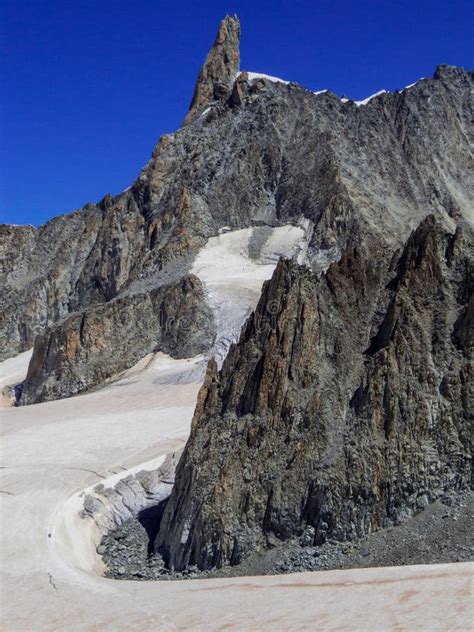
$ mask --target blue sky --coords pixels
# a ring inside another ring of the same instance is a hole
[[[379,90],[400,88],[423,76],[431,76],[438,62],[473,67],[474,4],[471,0],[391,1],[300,0],[179,2],[107,0],[2,0],[0,7],[0,51],[5,64],[1,83],[0,222],[40,224],[53,216],[101,199],[108,192],[115,194],[131,184],[146,161],[160,135],[178,128],[187,110],[197,74],[214,37],[219,21],[227,14],[237,13],[242,24],[241,68],[296,81],[314,90],[328,88],[339,94],[360,99]]]

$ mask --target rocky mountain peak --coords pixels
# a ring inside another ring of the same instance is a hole
[[[351,288],[351,274],[361,274],[358,256],[368,250],[374,262],[389,262],[411,233],[428,215],[433,215],[443,228],[459,235],[450,248],[451,259],[472,240],[472,200],[474,189],[471,145],[473,73],[460,68],[439,66],[434,79],[425,79],[399,92],[384,94],[365,104],[345,101],[330,92],[315,94],[300,86],[255,73],[239,72],[240,23],[236,17],[226,17],[219,27],[215,41],[200,72],[186,123],[192,122],[162,137],[136,181],[128,189],[38,227],[0,227],[0,315],[1,359],[35,347],[33,365],[39,369],[30,375],[21,402],[31,402],[71,395],[97,386],[113,372],[131,367],[139,353],[148,353],[168,345],[169,332],[162,332],[161,303],[170,292],[176,319],[195,309],[209,325],[206,341],[212,342],[205,294],[197,283],[191,285],[192,301],[182,283],[205,244],[224,229],[234,231],[265,225],[268,229],[286,224],[307,226],[308,257],[319,271],[344,255],[339,266],[330,270],[327,281],[340,297],[352,292],[354,306],[363,299],[359,287]],[[121,332],[104,338],[116,364],[96,348],[93,336],[85,335],[88,322],[92,333],[102,317],[121,325]],[[124,337],[133,340],[134,319],[157,323],[155,332],[148,327],[136,349],[114,352]],[[62,353],[62,342],[77,339],[80,343],[75,354]],[[433,263],[433,280],[441,273],[436,258],[424,258],[424,266]],[[196,328],[191,329],[197,340],[186,349],[204,349]],[[411,248],[422,252],[424,242],[419,233]],[[458,290],[467,298],[466,282]],[[125,312],[133,319],[119,319]]]
[[[309,526],[313,546],[330,539],[346,541],[407,519],[444,494],[470,486],[471,430],[468,390],[471,383],[472,304],[463,304],[466,296],[472,295],[472,248],[457,249],[459,233],[451,234],[429,215],[408,239],[392,269],[372,253],[351,248],[321,276],[291,261],[281,261],[264,289],[255,313],[248,320],[238,343],[232,347],[219,373],[211,364],[198,400],[191,435],[177,469],[176,480],[155,544],[169,568],[180,570],[196,564],[201,570],[240,563],[252,551],[262,551],[299,537]],[[379,331],[366,351],[371,332]]]
[[[206,107],[212,102],[221,100],[229,95],[234,81],[239,71],[240,65],[240,23],[237,16],[226,16],[220,25],[213,45],[208,54],[199,74],[195,87],[189,111],[185,119],[184,124],[191,122]]]
[[[453,78],[462,76],[464,72],[465,72],[463,68],[447,64],[438,64],[433,75],[433,79],[440,80],[444,79],[448,80]]]

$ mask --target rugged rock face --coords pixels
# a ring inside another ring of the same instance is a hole
[[[189,357],[208,351],[214,339],[214,326],[212,313],[206,304],[201,283],[194,275],[188,275],[179,281],[153,290],[148,293],[127,295],[102,304],[98,304],[83,312],[71,315],[66,320],[47,329],[44,334],[37,337],[27,376],[22,388],[19,404],[30,404],[74,395],[102,383],[108,378],[127,368],[149,353],[158,349],[176,358]]]
[[[77,304],[80,300],[76,289],[82,268],[96,240],[100,224],[100,212],[94,208],[55,219],[40,228],[0,225],[0,247],[1,259],[0,292],[2,308],[0,318],[2,344],[0,358],[4,359],[32,347],[35,337],[45,326],[66,315],[70,310],[71,299]]]
[[[189,111],[184,122],[188,123],[201,113],[203,109],[215,101],[222,101],[229,97],[240,68],[240,23],[236,16],[227,16],[221,23],[213,46],[210,51],[200,72],[195,88]]]
[[[238,563],[251,551],[305,533],[317,545],[329,538],[348,540],[403,520],[447,491],[467,487],[471,483],[472,379],[472,308],[467,303],[474,290],[472,241],[459,228],[454,235],[445,232],[430,215],[410,237],[391,268],[371,253],[351,248],[320,277],[289,261],[282,261],[265,287],[255,315],[247,322],[238,344],[231,349],[219,374],[212,363],[198,401],[192,432],[177,470],[175,486],[164,513],[156,543],[169,568],[183,569],[192,564],[204,569]]]
[[[471,147],[473,142],[471,93],[474,74],[459,68],[440,66],[432,79],[423,79],[407,90],[379,95],[362,106],[341,100],[334,93],[313,94],[301,86],[273,81],[239,71],[239,24],[237,18],[225,18],[199,77],[186,124],[174,134],[163,136],[133,186],[115,197],[110,195],[71,214],[57,217],[40,228],[0,226],[0,289],[1,360],[31,347],[40,333],[31,366],[66,380],[69,370],[58,369],[57,363],[39,365],[48,356],[46,328],[55,327],[74,313],[73,319],[115,301],[129,309],[129,295],[143,296],[187,275],[197,251],[224,226],[236,229],[250,226],[295,223],[303,216],[311,221],[309,260],[323,253],[333,260],[349,248],[368,249],[376,256],[390,258],[421,220],[432,212],[448,229],[471,223],[474,188]],[[98,380],[109,373],[106,353],[93,361],[105,364],[94,372]],[[43,396],[67,395],[66,385]],[[122,366],[133,364],[137,354],[129,353]],[[107,318],[114,313],[114,306],[103,311]]]

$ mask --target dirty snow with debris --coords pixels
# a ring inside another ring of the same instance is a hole
[[[171,582],[118,582],[101,576],[102,562],[95,549],[101,535],[96,522],[80,515],[87,494],[99,484],[110,491],[118,481],[141,470],[157,468],[166,455],[183,447],[188,435],[196,398],[202,379],[203,356],[176,361],[160,353],[144,358],[118,380],[91,394],[24,407],[3,407],[0,412],[0,427],[2,435],[0,502],[2,528],[0,532],[2,609],[0,614],[2,630],[37,631],[67,629],[73,632],[89,630],[216,630],[228,625],[236,630],[285,628],[308,629],[318,624],[350,629],[354,621],[363,620],[366,629],[389,629],[395,620],[399,629],[412,630],[414,621],[419,629],[437,629],[449,608],[450,619],[460,628],[469,626],[470,614],[464,600],[472,578],[472,565],[466,564],[301,573],[286,576],[248,577]],[[263,281],[270,277],[280,254],[304,260],[309,225],[266,227],[227,232],[211,239],[195,260],[194,270],[202,279],[219,324],[220,353],[224,353],[228,342],[258,299]],[[31,352],[27,352],[0,364],[0,387],[10,387],[25,378]],[[416,595],[408,609],[404,606],[405,594]],[[308,589],[316,598],[308,601]]]

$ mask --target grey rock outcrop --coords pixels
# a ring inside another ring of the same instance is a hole
[[[198,402],[191,435],[177,469],[176,482],[162,520],[155,546],[170,567],[180,570],[194,564],[203,569],[241,562],[249,552],[303,535],[306,544],[320,544],[327,539],[350,540],[409,517],[447,492],[471,485],[472,391],[473,331],[469,324],[472,313],[468,302],[473,292],[473,244],[459,228],[453,235],[444,231],[431,215],[413,233],[392,265],[366,251],[351,248],[320,277],[291,261],[281,261],[270,281],[266,283],[256,312],[243,329],[239,343],[232,347],[219,373],[211,362]]]
[[[240,68],[240,24],[237,16],[227,16],[221,23],[214,43],[199,74],[196,84],[189,111],[183,123],[188,123],[198,116],[203,110],[213,102],[227,99],[231,92]]]
[[[176,281],[188,272],[195,253],[224,226],[236,229],[258,224],[276,225],[295,222],[304,215],[313,225],[309,254],[314,258],[325,252],[340,253],[353,246],[371,251],[374,257],[390,258],[424,217],[433,213],[448,229],[472,224],[472,200],[474,196],[472,109],[473,72],[441,65],[432,79],[423,79],[407,90],[379,95],[364,106],[342,101],[334,93],[314,94],[295,84],[276,83],[264,78],[250,79],[246,72],[239,73],[239,24],[237,18],[226,18],[201,72],[186,125],[173,134],[163,136],[131,188],[68,215],[59,216],[39,228],[0,226],[0,338],[0,360],[32,347],[38,334],[47,342],[44,332],[69,318],[115,301],[129,307],[128,295],[143,295]],[[35,344],[34,367],[49,353]],[[133,365],[137,354],[130,354],[125,364]],[[96,372],[97,377],[108,374],[107,366]],[[66,395],[66,386],[50,393]],[[52,371],[52,365],[42,365],[42,372]],[[58,375],[68,376],[69,372],[56,369]],[[105,353],[97,362],[108,362]],[[114,307],[103,314],[114,314]]]
[[[37,337],[26,379],[23,384],[19,403],[25,405],[75,395],[101,384],[106,380],[127,368],[149,353],[160,350],[176,358],[189,357],[206,352],[212,344],[215,331],[212,314],[206,303],[201,282],[194,275],[188,275],[173,284],[162,286],[148,293],[128,295],[91,307],[86,311],[71,315],[62,322],[53,326]]]

